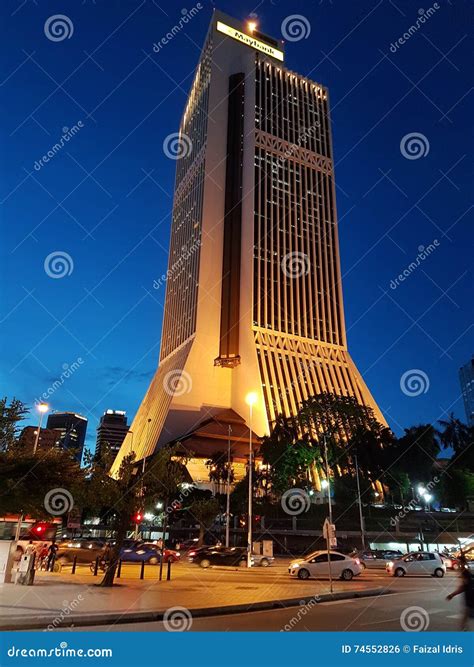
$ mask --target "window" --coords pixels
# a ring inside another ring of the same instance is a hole
[[[310,561],[313,563],[319,563],[328,562],[328,554],[324,553],[326,554],[321,554],[317,556]]]
[[[345,557],[343,556],[344,555],[331,553],[331,557],[330,558],[331,562],[336,561],[341,561],[345,560]]]

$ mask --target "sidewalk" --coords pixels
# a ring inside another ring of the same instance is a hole
[[[113,588],[101,588],[96,585],[102,578],[89,575],[60,575],[48,573],[37,573],[34,586],[0,585],[0,630],[13,629],[56,629],[72,625],[109,624],[134,620],[160,620],[167,609],[177,606],[185,607],[195,616],[212,615],[291,606],[302,604],[319,595],[320,601],[382,594],[392,581],[384,577],[362,576],[350,582],[334,581],[334,595],[330,594],[328,581],[301,581],[289,578],[286,569],[282,567],[246,569],[212,568],[205,570],[191,566],[175,567],[172,581],[156,581],[157,569],[154,577],[145,580],[121,578]]]

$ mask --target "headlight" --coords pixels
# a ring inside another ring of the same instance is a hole
[[[180,552],[176,552],[175,556],[176,555],[178,557],[180,557]]]

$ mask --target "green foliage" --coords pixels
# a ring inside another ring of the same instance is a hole
[[[12,399],[9,404],[6,396],[0,400],[0,452],[6,452],[15,446],[18,436],[19,424],[27,415],[29,411],[25,404],[21,401],[15,398]]]
[[[48,492],[54,489],[65,489],[73,498],[76,505],[83,492],[84,474],[78,463],[68,451],[54,448],[42,451],[39,455],[34,456],[30,453],[23,453],[14,446],[6,452],[0,452],[0,514],[9,513],[19,513],[28,514],[38,519],[47,518],[49,514],[45,504],[45,497]]]
[[[468,470],[455,467],[451,467],[447,471],[443,473],[441,480],[441,496],[442,504],[449,507],[454,507],[462,511],[467,509],[467,498],[474,498],[474,474]]]

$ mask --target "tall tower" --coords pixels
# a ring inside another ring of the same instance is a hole
[[[232,411],[246,420],[249,410],[244,399],[249,392],[257,392],[258,400],[253,409],[252,429],[259,435],[267,434],[278,413],[294,414],[303,398],[325,391],[356,396],[360,402],[373,408],[380,422],[386,422],[347,351],[343,309],[328,93],[326,88],[284,68],[283,44],[217,11],[210,26],[179,129],[180,158],[177,163],[169,260],[159,366],[144,399],[112,468],[113,473],[132,446],[139,459],[151,455],[157,447],[187,435],[202,422]]]

